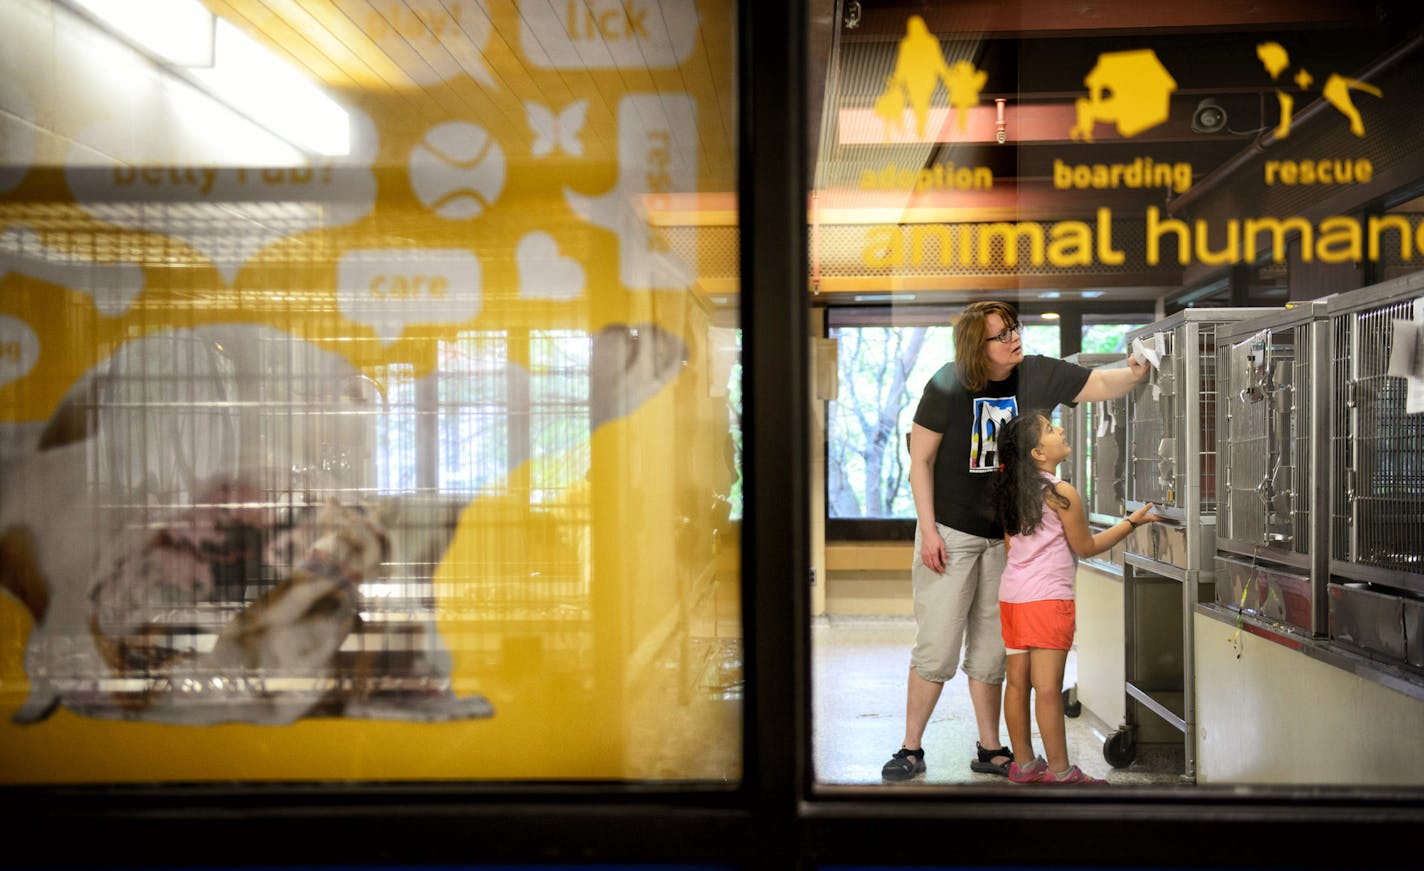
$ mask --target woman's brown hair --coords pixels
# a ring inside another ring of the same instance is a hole
[[[981,390],[988,382],[988,361],[985,343],[992,338],[987,334],[986,319],[991,314],[999,314],[1006,328],[1018,322],[1016,311],[1009,303],[991,301],[970,303],[953,325],[956,371],[962,385],[971,392]]]

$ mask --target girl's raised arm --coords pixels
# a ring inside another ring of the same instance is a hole
[[[1067,502],[1066,506],[1059,500],[1049,500],[1047,504],[1057,512],[1063,526],[1068,545],[1078,557],[1090,557],[1108,550],[1125,539],[1138,526],[1161,519],[1151,512],[1152,503],[1146,504],[1121,521],[1094,535],[1089,525],[1086,509],[1076,489],[1068,482],[1061,482],[1055,486],[1055,492]]]

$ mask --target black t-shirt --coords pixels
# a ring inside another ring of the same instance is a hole
[[[998,428],[1022,411],[1040,409],[1050,413],[1059,404],[1074,405],[1073,400],[1086,384],[1091,371],[1078,365],[1038,355],[1027,355],[1006,380],[989,383],[973,395],[960,384],[953,362],[944,365],[927,383],[914,416],[914,423],[943,435],[933,470],[935,521],[971,535],[994,538],[1002,537],[1002,529],[993,516],[989,490],[999,465],[996,447]]]

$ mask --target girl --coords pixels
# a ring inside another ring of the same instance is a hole
[[[1123,541],[1137,526],[1160,519],[1147,503],[1119,523],[1095,535],[1090,531],[1086,510],[1075,488],[1054,475],[1056,468],[1071,452],[1064,433],[1042,411],[1030,411],[1011,420],[998,437],[1001,464],[993,495],[995,512],[1006,533],[1007,563],[1000,586],[1000,619],[1007,655],[1004,715],[1015,759],[1033,761],[1009,764],[1009,780],[1014,783],[1105,784],[1104,780],[1088,776],[1068,761],[1062,693],[1065,664],[1075,631],[1074,584],[1077,558],[1096,555]],[[1036,695],[1035,712],[1046,757],[1035,756],[1031,743],[1029,704],[1030,690]]]

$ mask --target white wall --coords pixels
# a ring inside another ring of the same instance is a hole
[[[1373,786],[1424,785],[1424,702],[1403,693],[1243,630],[1238,636],[1234,626],[1198,613],[1194,615],[1197,710],[1197,783],[1369,785]]]
[[[1075,640],[1077,672],[1077,699],[1083,707],[1111,727],[1119,726],[1125,718],[1125,632],[1122,578],[1081,563],[1078,570],[1076,587],[1077,621]]]

